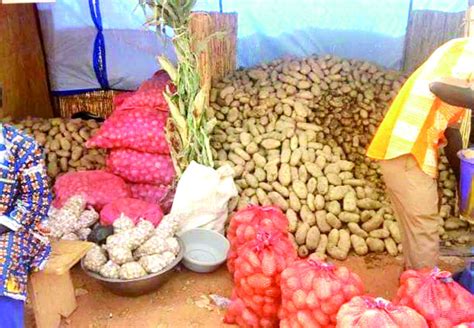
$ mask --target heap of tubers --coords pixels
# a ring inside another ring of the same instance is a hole
[[[207,115],[218,119],[212,138],[212,146],[217,167],[228,163],[233,167],[240,196],[231,202],[230,211],[252,204],[268,205],[275,204],[285,212],[289,220],[289,229],[293,236],[300,256],[307,256],[312,253],[323,259],[326,255],[343,261],[351,250],[360,255],[370,252],[387,252],[394,256],[402,252],[400,231],[385,193],[378,165],[365,156],[366,149],[391,102],[404,82],[404,77],[397,72],[387,71],[367,62],[325,56],[294,60],[279,60],[248,70],[239,70],[215,85],[211,92],[210,106]],[[453,220],[455,197],[455,181],[444,156],[440,162],[441,175],[439,181],[443,189],[442,210],[443,225]],[[440,234],[446,231],[440,225]]]
[[[96,121],[92,120],[71,119],[59,118],[48,119],[36,118],[29,118],[19,121],[12,121],[4,118],[1,122],[10,123],[22,131],[34,137],[37,142],[44,148],[46,157],[48,177],[54,179],[63,173],[75,171],[99,169],[105,167],[105,151],[96,149],[87,149],[85,146],[86,141],[97,132],[100,126]]]

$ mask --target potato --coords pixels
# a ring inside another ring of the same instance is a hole
[[[381,239],[369,237],[366,240],[366,242],[368,246],[370,251],[373,252],[377,253],[381,253],[384,251],[385,247],[385,245],[384,243]]]
[[[341,160],[336,163],[341,171],[352,171],[354,169],[355,165],[355,164],[349,161],[343,160]]]
[[[291,169],[289,164],[283,163],[280,167],[278,174],[278,181],[284,186],[289,186],[291,183]]]
[[[289,232],[292,233],[296,232],[298,225],[298,218],[296,212],[290,208],[286,211],[286,215],[289,223],[288,228]]]
[[[317,187],[317,180],[313,177],[311,177],[307,182],[306,186],[308,191],[308,193],[312,194],[316,191]]]
[[[361,220],[362,222],[366,222],[370,220],[372,217],[376,215],[376,212],[373,210],[364,210],[366,211],[362,211],[361,216]]]
[[[301,204],[300,200],[297,195],[293,192],[290,192],[289,197],[289,204],[290,208],[291,208],[297,212],[299,212],[301,209]]]
[[[266,164],[266,159],[261,154],[257,153],[254,153],[252,157],[255,164],[258,167],[264,168]]]
[[[306,169],[310,175],[316,178],[322,177],[323,175],[322,169],[318,165],[314,163],[307,162],[303,165],[305,165]]]
[[[360,215],[356,213],[346,212],[341,212],[338,216],[338,217],[342,222],[349,223],[358,223],[360,220]]]
[[[300,216],[303,222],[307,223],[311,226],[314,226],[316,223],[316,218],[312,211],[311,211],[307,205],[302,205],[301,208],[300,212]]]
[[[327,222],[332,228],[339,229],[343,226],[342,225],[341,221],[337,218],[338,217],[331,212],[326,214],[326,219]]]
[[[279,193],[275,192],[269,192],[268,195],[268,197],[272,204],[277,206],[283,211],[287,211],[289,207],[289,205],[288,203]]]
[[[295,235],[295,239],[297,244],[299,245],[303,245],[306,243],[306,239],[308,231],[309,231],[310,227],[307,223],[303,222],[304,223],[299,224]]]
[[[398,250],[397,245],[393,239],[391,238],[388,238],[384,239],[385,248],[386,248],[388,253],[392,256],[397,256],[398,254]]]
[[[278,140],[274,139],[266,139],[261,142],[262,147],[263,147],[268,150],[275,149],[279,148],[281,144],[282,143]]]
[[[315,196],[314,205],[317,211],[323,210],[325,207],[325,200],[323,196],[318,194],[318,195]]]
[[[244,178],[247,183],[247,185],[253,188],[258,188],[259,180],[253,175],[248,173],[244,175]]]
[[[315,199],[315,198],[314,194],[310,193],[309,192],[306,201],[306,203],[309,208],[312,212],[316,211],[316,208],[314,203]]]
[[[390,232],[388,230],[384,229],[377,229],[369,232],[369,235],[370,237],[382,239],[387,238],[390,236]]]
[[[336,186],[340,186],[342,185],[342,181],[338,174],[332,173],[327,173],[326,176],[330,185]]]
[[[317,226],[313,226],[308,230],[306,238],[306,246],[309,251],[312,251],[317,249],[320,240],[321,234]]]
[[[236,148],[232,150],[241,158],[246,161],[250,161],[251,157],[248,153],[244,150],[240,148]]]
[[[399,224],[396,222],[392,223],[394,224],[389,225],[389,231],[391,236],[396,243],[399,244],[402,242],[402,239],[400,231]]]
[[[305,245],[302,245],[298,247],[298,255],[300,258],[304,258],[308,256],[309,255],[309,251]]]
[[[343,184],[346,185],[354,187],[360,187],[365,185],[367,183],[363,180],[359,179],[343,179]],[[361,198],[363,198],[362,196]]]
[[[362,229],[366,231],[366,232],[370,232],[378,228],[382,225],[384,219],[383,218],[383,210],[384,209],[380,210],[368,221],[362,224]]]
[[[353,234],[350,236],[352,247],[356,254],[362,256],[367,254],[368,252],[368,247],[364,239],[361,237],[355,234]]]
[[[300,148],[299,148],[295,150],[294,150],[291,155],[290,159],[290,163],[288,163],[292,166],[294,166],[298,165],[300,161],[302,156],[302,152]]]
[[[357,199],[355,193],[350,191],[346,193],[343,199],[343,210],[347,212],[353,212],[357,211],[357,203],[356,205]]]
[[[357,201],[357,205],[360,209],[371,210],[377,210],[381,208],[382,206],[382,205],[379,201],[368,198],[366,198]]]
[[[259,204],[263,206],[268,206],[272,204],[270,200],[264,190],[260,188],[259,187],[256,191],[256,195],[258,199]]]
[[[276,182],[272,182],[271,186],[272,186],[274,190],[280,194],[282,196],[286,198],[290,197],[289,196],[289,190],[285,187],[280,184],[281,183],[274,181]]]
[[[357,223],[353,222],[349,222],[347,225],[351,233],[365,239],[366,238],[368,237],[368,233],[362,229],[360,227]]]
[[[348,188],[345,186],[338,186],[329,189],[328,198],[329,200],[334,201],[342,200],[345,196],[347,192],[349,192]]]
[[[315,215],[316,217],[316,222],[319,229],[322,233],[326,233],[330,231],[331,231],[332,227],[328,224],[327,219],[327,215],[326,211],[322,210],[318,211],[317,211]]]
[[[326,210],[330,213],[331,213],[336,216],[338,216],[341,212],[341,207],[339,202],[337,201],[332,201],[328,203],[326,203]]]
[[[296,195],[301,199],[306,199],[308,194],[308,192],[306,188],[306,184],[304,182],[297,180],[292,182],[292,188]]]
[[[328,181],[326,177],[323,176],[318,178],[317,190],[319,194],[324,195],[326,195],[329,189],[329,185]]]

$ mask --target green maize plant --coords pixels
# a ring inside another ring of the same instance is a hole
[[[167,125],[166,132],[172,156],[178,179],[192,160],[207,166],[214,166],[210,144],[209,136],[213,128],[214,123],[206,119],[206,92],[201,88],[198,67],[197,55],[192,49],[192,39],[189,27],[191,11],[197,0],[138,0],[147,15],[147,25],[154,27],[160,36],[164,36],[165,27],[172,29],[173,34],[172,41],[177,57],[177,63],[176,68],[169,59],[163,56],[158,56],[158,60],[162,68],[167,72],[176,88],[174,93],[168,88],[164,94],[170,110],[170,117]]]

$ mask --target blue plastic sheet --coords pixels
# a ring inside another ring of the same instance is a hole
[[[468,0],[265,0],[198,0],[195,10],[212,11],[238,12],[238,45],[237,60],[239,66],[248,67],[286,56],[304,57],[313,54],[331,54],[343,57],[369,60],[389,68],[397,69],[401,67],[403,57],[405,37],[410,6],[415,10],[425,9],[452,12],[465,11]],[[159,68],[155,55],[162,53],[174,58],[174,53],[169,41],[158,38],[155,33],[144,26],[145,18],[142,9],[137,6],[138,0],[58,0],[53,4],[38,4],[46,51],[52,90],[58,93],[67,93],[109,88],[127,90],[134,89]]]

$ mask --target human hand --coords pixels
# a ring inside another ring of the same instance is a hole
[[[37,228],[39,232],[45,235],[47,235],[51,233],[51,230],[47,227],[40,223],[40,224],[37,225]]]
[[[460,79],[452,77],[441,77],[432,81],[432,83],[436,83],[436,82],[450,85],[463,88],[467,88],[471,87],[471,84],[467,81],[463,79]]]

